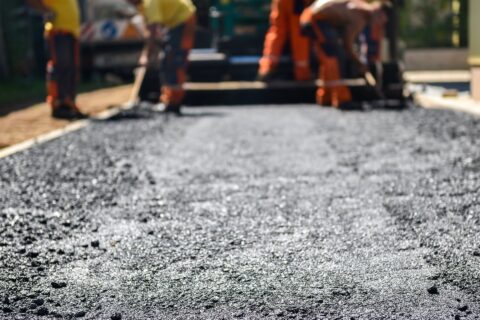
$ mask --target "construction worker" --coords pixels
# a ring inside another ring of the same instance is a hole
[[[310,42],[308,37],[302,35],[300,28],[299,21],[300,15],[303,11],[311,2],[311,0],[272,0],[270,18],[270,27],[266,35],[264,43],[263,55],[259,63],[258,76],[259,80],[266,81],[271,79],[273,73],[278,65],[286,41],[289,40],[292,54],[294,69],[294,76],[296,80],[305,81],[311,79],[310,64]]]
[[[186,77],[186,71],[189,52],[193,48],[196,22],[196,8],[190,0],[128,0],[134,5],[141,6],[147,24],[145,49],[140,62],[142,64],[150,65],[158,59],[159,51],[158,41],[164,41],[164,54],[162,72],[162,76],[163,84],[160,99],[165,111],[181,115],[181,107],[185,94],[183,87]]]
[[[365,59],[369,64],[376,64],[381,62],[382,46],[382,41],[385,35],[385,27],[386,21],[382,21],[381,19],[377,19],[366,26],[362,34],[362,43],[366,46]],[[367,2],[372,3],[372,0],[368,0]],[[385,4],[388,6],[390,4]]]
[[[369,4],[363,0],[318,0],[305,9],[301,16],[301,22],[302,30],[311,36],[315,45],[316,54],[320,64],[319,71],[319,78],[324,81],[324,85],[318,88],[316,98],[319,105],[330,105],[341,108],[350,108],[355,107],[350,90],[347,86],[341,83],[341,79],[347,77],[346,60],[351,61],[358,75],[364,76],[369,67],[362,61],[353,47],[359,36],[368,25],[384,25],[387,21],[387,15],[388,3],[377,1]]]
[[[77,84],[79,73],[79,44],[78,39],[80,32],[80,14],[77,0],[28,0],[30,5],[41,13],[45,19],[45,31],[48,43],[50,54],[50,59],[47,65],[47,91],[48,95],[47,100],[52,109],[52,116],[56,118],[73,120],[87,117],[78,108],[76,104]]]
[[[366,53],[366,59],[370,64],[375,64],[381,61],[382,45],[382,41],[384,37],[385,29],[385,25],[380,22],[376,22],[378,23],[368,25],[363,31],[364,41],[367,48]]]

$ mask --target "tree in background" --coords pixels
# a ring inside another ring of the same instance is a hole
[[[3,52],[1,52],[6,65],[8,73],[3,75],[3,78],[18,78],[25,79],[30,78],[36,74],[38,75],[42,73],[44,68],[40,69],[39,64],[37,60],[44,59],[43,28],[42,18],[38,16],[32,15],[26,6],[24,0],[7,0],[9,1],[0,0],[0,31],[3,31],[0,41],[3,40]]]
[[[404,8],[401,13],[400,30],[401,37],[406,43],[408,47],[415,48],[441,47],[466,46],[467,30],[468,0],[406,0]],[[456,40],[455,34],[460,37]],[[458,9],[458,12],[454,11]]]
[[[467,47],[468,45],[468,5],[469,1],[467,0],[461,0],[460,3],[460,15],[459,13],[460,21],[459,31],[460,33],[460,46],[463,47]]]
[[[7,56],[7,52],[4,39],[3,26],[2,21],[2,17],[0,14],[0,79],[6,78],[9,72],[6,58]]]

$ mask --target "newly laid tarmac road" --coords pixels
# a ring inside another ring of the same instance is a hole
[[[312,106],[255,107],[188,109],[186,117],[165,119],[163,115],[127,117],[92,124],[84,129],[0,161],[0,319],[69,318],[108,319],[480,319],[480,118],[452,112],[417,109],[402,111],[345,112]]]

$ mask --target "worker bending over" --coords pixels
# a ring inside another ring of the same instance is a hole
[[[78,39],[80,32],[80,17],[78,4],[77,0],[28,0],[30,5],[41,13],[45,18],[45,29],[50,55],[50,59],[47,65],[47,91],[48,95],[47,100],[52,109],[52,115],[55,118],[66,119],[79,119],[87,117],[78,108],[75,102],[77,91],[77,83],[79,76],[79,44]]]
[[[376,19],[368,24],[365,28],[362,34],[363,42],[362,44],[366,47],[365,56],[365,60],[370,64],[377,64],[381,62],[382,54],[382,42],[384,38],[385,34],[386,20],[380,19]],[[384,2],[383,6],[390,7],[392,5],[388,2]],[[367,2],[371,3],[376,1],[368,0]]]
[[[385,25],[387,18],[388,3],[379,1],[368,3],[362,0],[317,0],[312,5],[305,9],[301,16],[301,22],[302,30],[313,38],[316,54],[319,61],[319,78],[324,81],[324,85],[318,87],[316,99],[318,104],[350,109],[353,105],[350,89],[340,81],[347,76],[346,60],[351,61],[358,75],[363,76],[368,69],[366,64],[361,61],[355,49],[355,44],[360,34],[369,26]]]
[[[300,28],[299,21],[300,15],[303,11],[312,1],[310,0],[272,0],[270,18],[270,27],[266,35],[264,44],[263,55],[259,63],[258,79],[265,81],[269,80],[278,65],[285,43],[289,39],[293,61],[295,79],[301,81],[310,80],[311,76],[309,63],[310,57],[310,42],[308,37],[302,35]]]
[[[146,46],[140,63],[150,65],[158,59],[159,53],[159,42],[164,41],[164,53],[162,73],[163,84],[160,98],[161,102],[164,106],[166,112],[181,114],[181,107],[185,94],[183,87],[186,77],[186,71],[189,52],[193,48],[196,22],[196,8],[190,0],[128,0],[133,4],[138,6],[141,5],[147,25],[146,36]]]

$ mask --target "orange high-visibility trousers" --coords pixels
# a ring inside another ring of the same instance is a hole
[[[263,55],[259,63],[259,70],[258,72],[260,76],[271,73],[278,65],[286,40],[290,40],[291,49],[294,67],[294,73],[295,79],[300,81],[307,80],[311,78],[309,62],[310,56],[310,42],[308,37],[302,35],[300,28],[299,19],[301,13],[309,0],[272,0],[270,18],[270,27],[266,35],[264,43]]]
[[[167,106],[178,106],[182,104],[185,94],[183,86],[186,79],[186,71],[188,63],[188,55],[194,44],[195,29],[196,23],[196,16],[194,15],[183,23],[168,31],[168,41],[165,47],[165,56],[163,62],[163,85],[160,100]]]
[[[339,41],[340,36],[336,28],[326,22],[322,21],[321,17],[313,15],[309,7],[302,12],[301,20],[302,30],[310,29],[309,33],[312,38],[316,55],[319,62],[318,78],[323,81],[323,85],[318,87],[316,95],[316,100],[319,105],[331,105],[335,107],[340,107],[342,103],[351,102],[352,98],[350,90],[347,86],[340,84],[341,80],[346,77],[346,61],[345,52]]]
[[[46,74],[47,78],[47,101],[53,109],[62,106],[75,107],[76,90],[79,72],[79,47],[78,40],[72,33],[53,30],[48,33],[47,37],[50,55],[50,60],[48,61]]]

